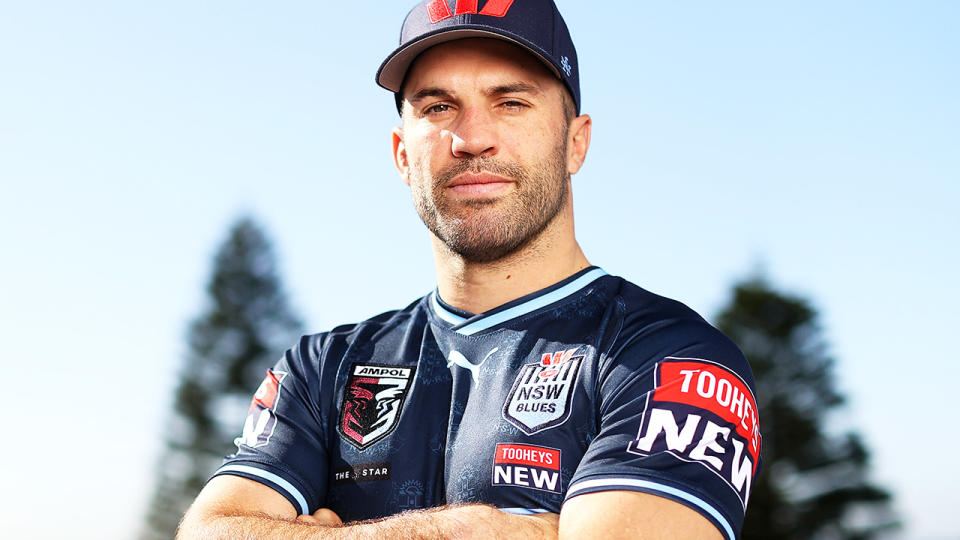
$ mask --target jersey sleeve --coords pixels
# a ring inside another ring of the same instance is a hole
[[[722,334],[701,320],[675,325],[663,335],[635,339],[614,351],[605,359],[597,389],[599,429],[572,479],[566,498],[599,491],[618,490],[639,491],[665,497],[690,507],[714,523],[727,540],[738,537],[752,485],[760,466],[760,435],[752,372],[739,349]]]
[[[300,514],[310,514],[323,505],[327,487],[327,456],[317,396],[319,369],[315,353],[318,336],[303,338],[298,346],[289,350],[266,375],[251,401],[241,434],[235,441],[237,452],[227,457],[213,476],[226,474],[240,476],[260,482],[272,488],[287,498]]]

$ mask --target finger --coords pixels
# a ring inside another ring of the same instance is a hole
[[[321,521],[311,515],[299,515],[294,519],[295,523],[298,523],[312,525],[324,525]]]
[[[342,521],[336,513],[329,509],[325,508],[319,508],[313,515],[312,517],[328,526],[342,526]]]
[[[316,511],[313,515],[299,515],[295,520],[296,523],[309,524],[307,525],[334,527],[341,526],[342,522],[337,514],[328,509],[322,508]]]

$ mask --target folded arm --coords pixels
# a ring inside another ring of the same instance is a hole
[[[184,518],[177,536],[178,540],[202,540],[242,538],[304,540],[309,539],[340,540],[366,538],[392,539],[493,538],[556,539],[589,539],[612,540],[632,538],[659,539],[721,539],[721,534],[713,524],[694,510],[665,498],[640,492],[610,491],[579,495],[566,502],[558,519],[554,513],[530,517],[507,514],[487,505],[450,506],[404,513],[385,519],[342,525],[332,512],[322,510],[312,516],[299,516],[287,499],[269,487],[254,481],[235,476],[218,476],[210,481]]]
[[[487,505],[463,505],[408,512],[384,519],[350,524],[343,526],[332,512],[322,511],[312,516],[299,516],[287,499],[266,485],[238,476],[223,475],[213,478],[202,491],[184,518],[178,531],[177,540],[203,540],[245,538],[255,539],[340,540],[365,538],[392,539],[482,538],[523,539],[543,539],[552,540],[557,538],[557,515],[551,514],[530,517],[507,514]]]
[[[717,527],[695,510],[666,498],[636,491],[604,491],[571,497],[562,507],[559,523],[559,539],[564,540],[618,540],[622,539],[667,540],[688,539],[721,540],[722,536]]]

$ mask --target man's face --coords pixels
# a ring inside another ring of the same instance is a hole
[[[416,209],[429,230],[453,252],[472,262],[496,261],[522,248],[544,230],[569,202],[569,180],[567,149],[568,122],[564,86],[536,59],[516,46],[494,39],[465,39],[438,45],[423,53],[410,68],[404,88],[403,129],[395,134],[395,155],[402,176],[411,188]]]

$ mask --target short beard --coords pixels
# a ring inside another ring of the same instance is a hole
[[[566,137],[561,137],[550,156],[536,163],[528,170],[515,163],[498,162],[495,158],[474,157],[460,161],[431,177],[421,162],[412,164],[410,172],[416,210],[427,228],[453,252],[468,262],[488,263],[500,260],[522,250],[541,234],[563,209],[569,196],[569,176],[566,171]],[[466,172],[480,173],[486,171],[515,181],[516,191],[505,199],[475,199],[466,204],[468,213],[457,213],[454,204],[444,198],[446,187],[456,175]]]

